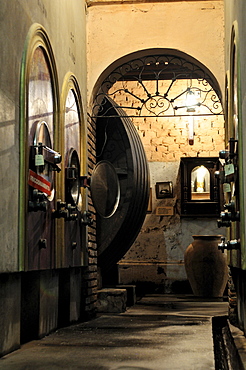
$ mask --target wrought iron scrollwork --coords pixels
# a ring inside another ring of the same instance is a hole
[[[118,67],[104,80],[95,98],[92,117],[96,117],[101,115],[108,116],[114,115],[109,107],[108,111],[104,109],[105,97],[111,97],[117,103],[120,97],[124,96],[124,105],[121,98],[120,107],[124,109],[129,117],[157,117],[180,116],[187,116],[190,114],[185,103],[185,96],[188,94],[194,94],[197,102],[192,105],[195,111],[195,115],[219,115],[223,113],[220,99],[217,92],[212,88],[213,84],[210,76],[207,72],[197,65],[180,57],[169,55],[153,55],[133,60]]]

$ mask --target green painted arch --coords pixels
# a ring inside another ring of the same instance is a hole
[[[235,21],[232,26],[231,36],[230,55],[230,80],[229,107],[230,112],[229,117],[229,126],[233,126],[233,94],[234,86],[233,75],[236,68],[237,80],[237,101],[238,123],[238,155],[239,177],[240,211],[240,233],[241,255],[241,268],[246,271],[246,219],[245,215],[246,207],[245,200],[246,202],[245,195],[244,177],[245,172],[243,160],[245,149],[243,143],[244,142],[243,131],[242,101],[242,88],[241,73],[242,63],[240,57],[240,41],[238,23]],[[233,134],[233,130],[229,128],[229,133]]]
[[[37,47],[41,47],[44,51],[50,70],[53,95],[54,119],[54,127],[56,127],[58,123],[59,101],[58,79],[57,74],[55,60],[51,44],[47,33],[43,26],[35,22],[30,28],[26,38],[22,58],[20,76],[20,94],[19,98],[20,103],[19,118],[19,138],[20,154],[19,177],[19,228],[18,232],[19,238],[19,270],[22,271],[25,269],[25,254],[26,232],[27,199],[27,143],[27,129],[28,107],[28,89],[30,66],[33,54]]]

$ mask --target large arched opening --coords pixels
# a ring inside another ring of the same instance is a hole
[[[180,169],[181,158],[217,158],[219,152],[224,146],[224,119],[221,98],[221,91],[215,76],[201,63],[189,55],[173,49],[147,49],[127,55],[111,64],[100,76],[93,91],[93,103],[89,120],[95,124],[97,141],[96,163],[106,159],[112,163],[120,158],[123,152],[138,163],[136,168],[129,171],[126,165],[120,166],[121,158],[116,166],[120,181],[125,182],[127,178],[130,183],[135,181],[131,199],[127,198],[132,208],[117,210],[113,216],[108,218],[97,216],[98,261],[106,282],[135,283],[163,292],[169,292],[184,286],[186,275],[184,269],[184,251],[191,241],[192,235],[201,233],[218,234],[217,221],[220,200],[216,198],[218,202],[218,207],[206,213],[200,211],[184,212],[182,208],[182,175]],[[123,148],[124,136],[115,133],[119,128],[125,127],[128,121],[129,139],[134,146],[128,144]],[[148,204],[146,200],[148,186],[150,195]],[[128,184],[122,194],[127,194]],[[134,174],[130,180],[129,173]],[[116,226],[120,219],[120,227]],[[195,198],[190,197],[192,203]],[[147,174],[149,167],[150,175]]]

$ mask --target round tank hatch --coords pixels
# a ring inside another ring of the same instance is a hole
[[[118,176],[115,168],[110,162],[103,160],[98,163],[95,168],[92,174],[91,179],[91,184],[90,184],[92,200],[95,208],[101,217],[105,218],[109,218],[114,214],[117,209],[119,203],[120,195],[120,188]]]
[[[68,166],[66,169],[66,201],[76,205],[78,204],[80,193],[80,185],[79,181],[80,169],[80,163],[78,154],[76,150],[72,148],[69,153],[68,160]]]

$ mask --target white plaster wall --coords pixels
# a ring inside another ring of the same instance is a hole
[[[223,1],[213,1],[181,2],[146,3],[140,4],[92,5],[87,10],[87,52],[88,74],[88,95],[90,99],[93,87],[100,75],[111,63],[125,55],[139,50],[151,48],[171,48],[187,53],[208,67],[216,77],[224,92],[224,47],[223,40],[224,35],[223,6]]]

